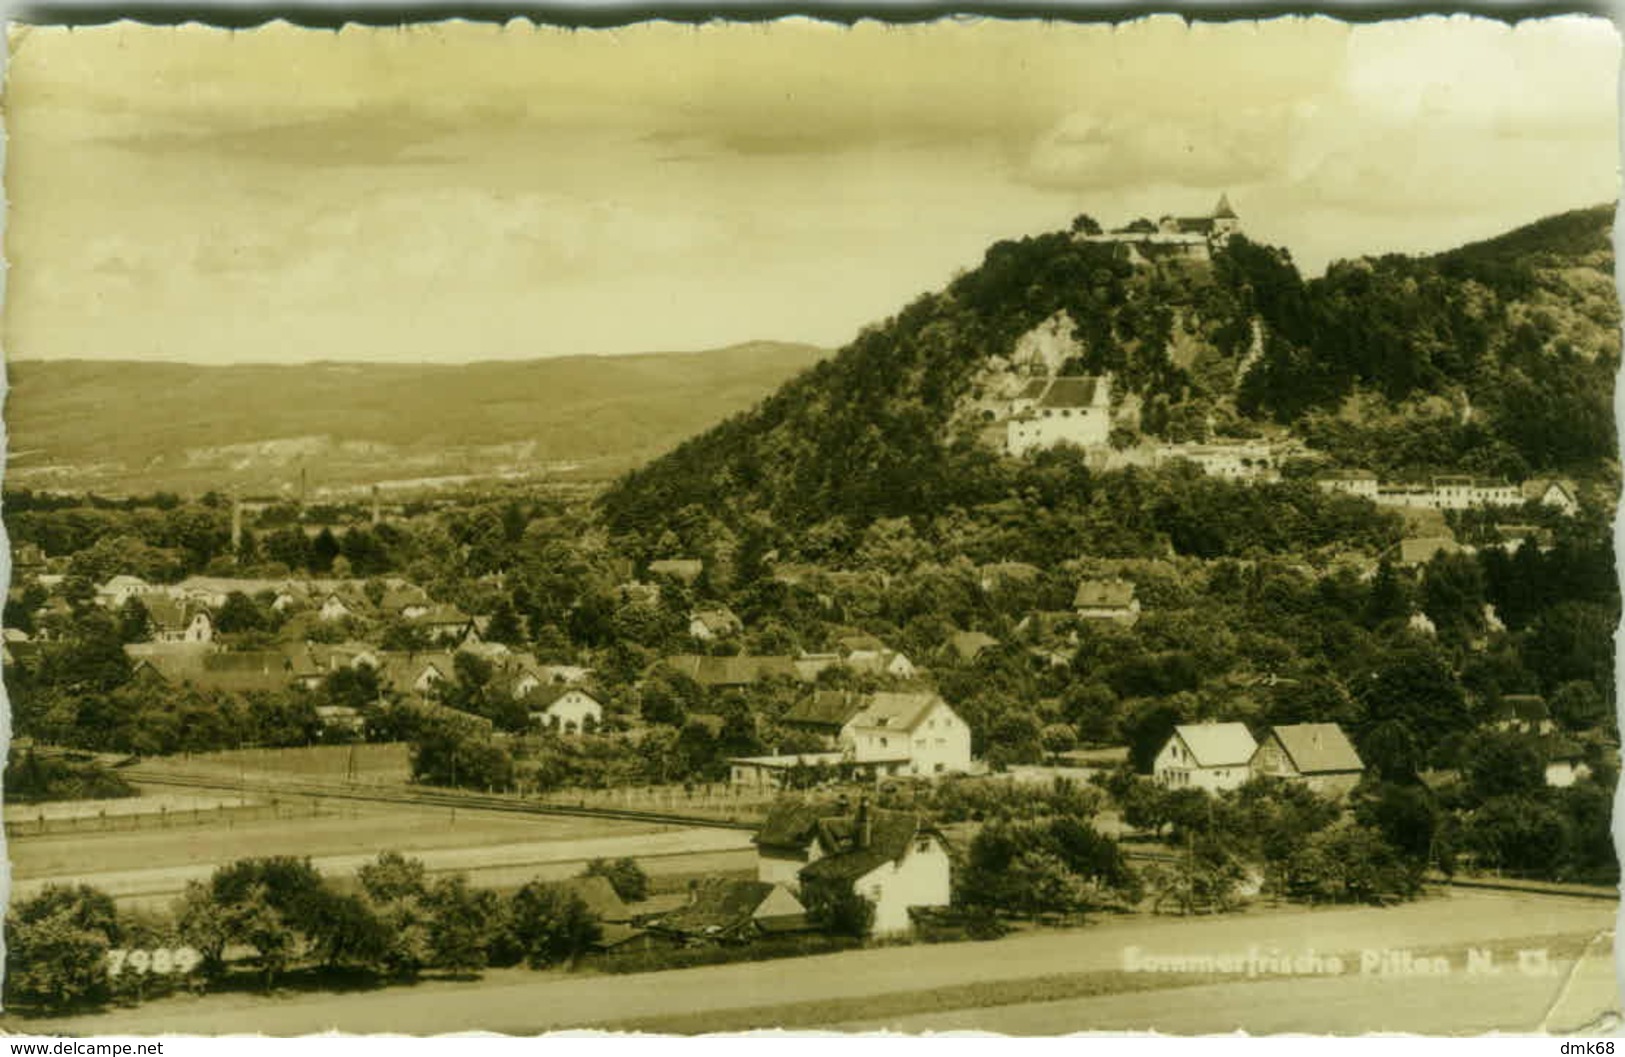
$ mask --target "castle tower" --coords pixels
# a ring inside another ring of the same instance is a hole
[[[1227,194],[1222,194],[1212,215],[1214,234],[1221,238],[1227,237],[1239,231],[1239,218],[1230,204]]]

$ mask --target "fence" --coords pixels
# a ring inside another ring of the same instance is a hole
[[[524,798],[546,805],[586,809],[638,811],[726,821],[758,821],[766,816],[779,794],[772,791],[747,790],[724,784],[687,787],[677,786],[621,787],[616,788],[553,790]]]
[[[309,798],[302,800],[220,805],[212,807],[147,812],[56,817],[10,818],[3,823],[7,839],[74,834],[92,834],[130,832],[148,832],[163,829],[221,826],[263,821],[358,817],[360,808],[353,804]]]

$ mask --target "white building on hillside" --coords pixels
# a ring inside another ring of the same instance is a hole
[[[1102,447],[1107,445],[1111,428],[1110,386],[1108,377],[1063,377],[1035,379],[1010,403],[1011,416],[1006,423],[1006,449],[1013,456],[1068,443],[1081,448]]]
[[[1251,776],[1249,766],[1258,746],[1245,724],[1232,722],[1178,725],[1153,762],[1153,775],[1159,783],[1171,789],[1198,788],[1212,792],[1239,787]]]

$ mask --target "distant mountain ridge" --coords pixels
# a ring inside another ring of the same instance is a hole
[[[812,345],[756,341],[708,352],[569,357],[448,365],[321,362],[297,365],[202,365],[121,361],[22,361],[9,364],[7,487],[206,490],[217,487],[272,491],[289,487],[304,467],[313,488],[344,488],[382,481],[473,475],[520,476],[568,467],[589,475],[613,475],[748,407],[826,354]]]

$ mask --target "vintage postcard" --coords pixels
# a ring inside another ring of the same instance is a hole
[[[6,119],[5,684],[11,713],[3,812],[11,875],[1,1029],[47,1035],[628,1030],[680,1035],[751,1030],[1421,1034],[1595,1033],[1616,1023],[1614,788],[1620,769],[1613,637],[1621,606],[1611,531],[1621,482],[1613,404],[1622,328],[1614,275],[1620,37],[1605,19],[1420,18],[1355,26],[1324,17],[1193,25],[1167,15],[1109,26],[1052,22],[641,24],[604,30],[452,22],[395,28],[13,27]]]

